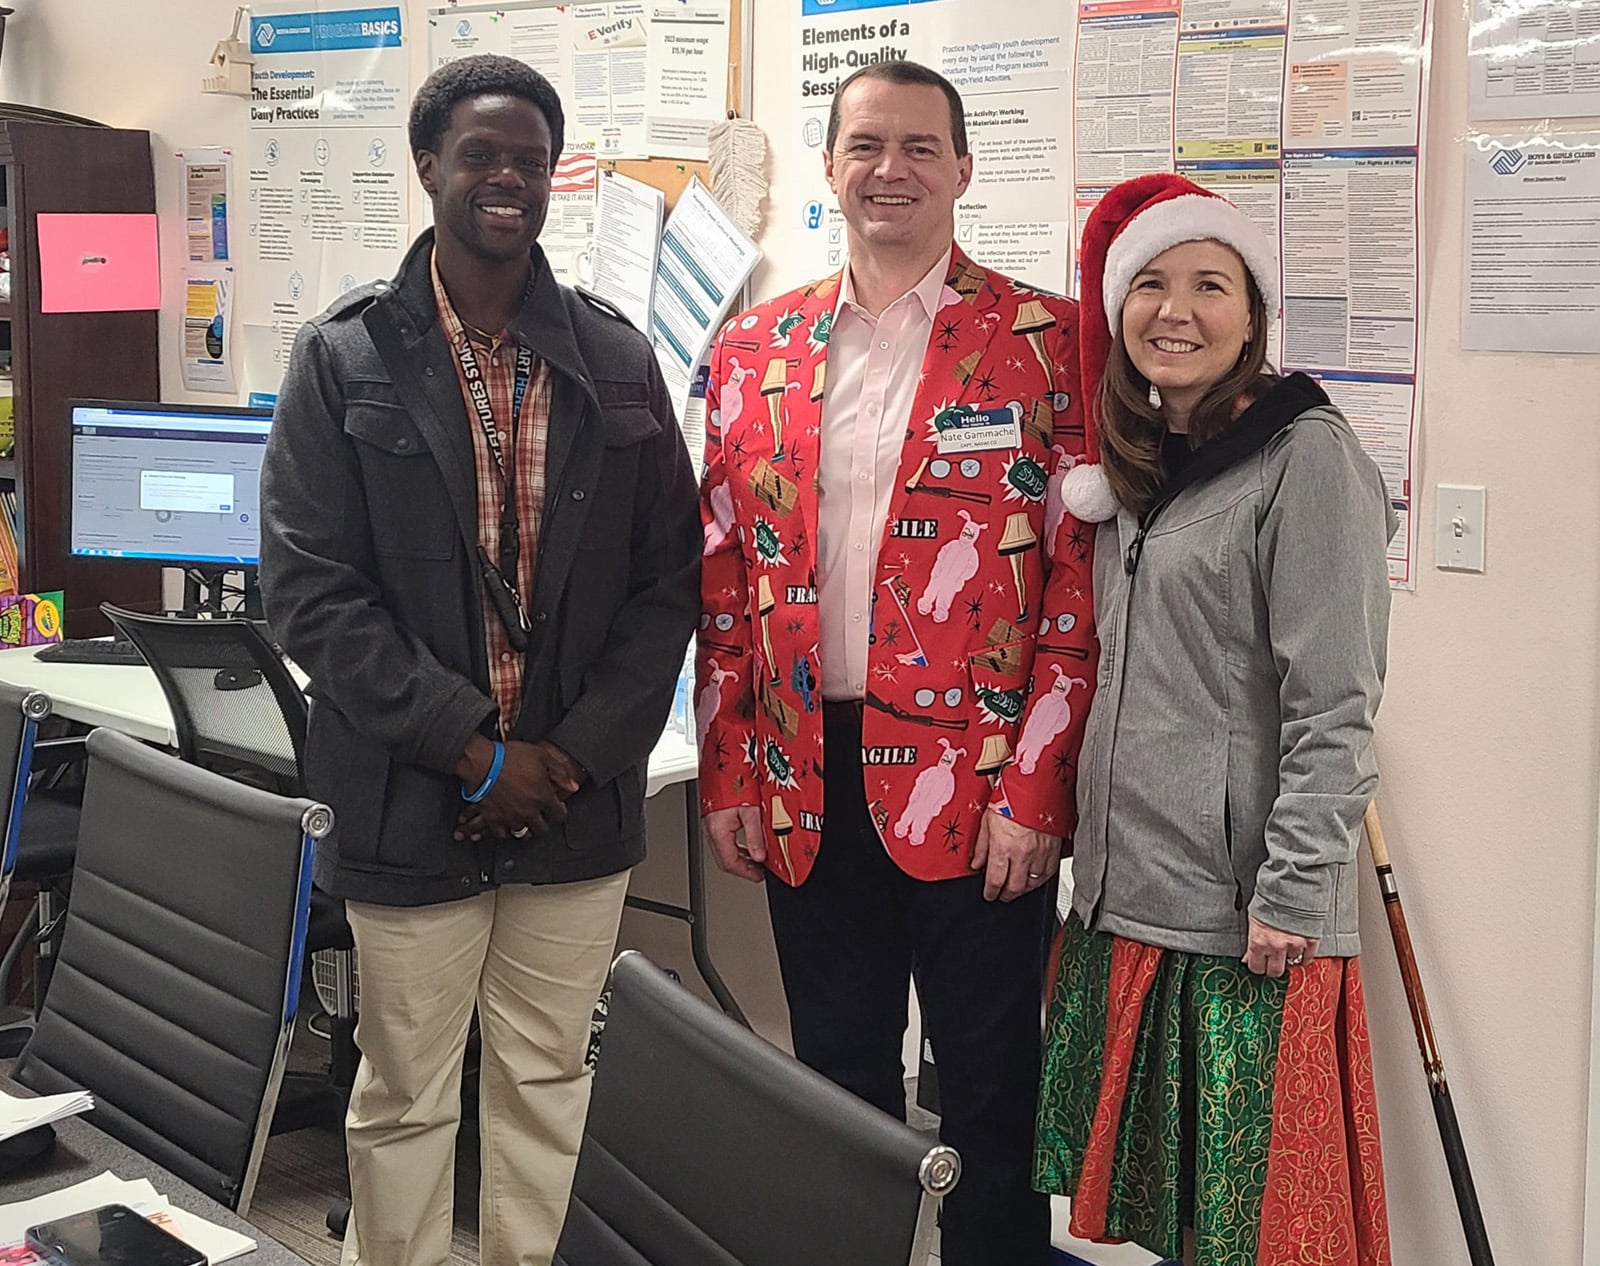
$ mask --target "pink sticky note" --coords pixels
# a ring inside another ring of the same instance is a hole
[[[39,252],[41,283],[41,311],[49,313],[146,310],[160,308],[160,289],[157,219],[156,214],[40,214],[36,218],[36,239]]]

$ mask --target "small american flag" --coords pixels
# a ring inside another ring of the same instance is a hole
[[[566,154],[559,159],[552,177],[551,192],[573,194],[593,193],[596,187],[597,173],[597,159],[593,153]]]

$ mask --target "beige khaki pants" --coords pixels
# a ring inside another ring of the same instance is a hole
[[[549,1266],[563,1225],[592,1082],[583,1064],[593,1011],[613,954],[628,878],[626,872],[596,880],[556,885],[511,885],[463,900],[416,908],[346,903],[359,962],[360,1004],[357,1039],[363,1053],[345,1123],[353,1209],[343,1248],[343,1266],[443,1266],[449,1256],[453,1222],[453,1179],[464,1049],[475,1004],[482,1033],[480,1104],[481,1167],[480,1236],[483,1266]]]

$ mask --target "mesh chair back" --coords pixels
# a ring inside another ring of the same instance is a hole
[[[610,1003],[571,1205],[555,1266],[818,1266],[877,1266],[928,1261],[936,1198],[952,1189],[959,1174],[958,1156],[847,1093],[687,992],[642,956],[630,951],[613,966]]]
[[[36,1028],[13,1072],[18,1081],[44,1094],[82,1087],[97,1099],[90,1121],[218,1201],[246,1212],[281,1079],[299,989],[309,903],[312,843],[332,822],[326,807],[261,791],[190,764],[102,728],[88,738],[89,762],[72,894],[53,980]]]
[[[0,811],[5,815],[0,831],[0,907],[3,907],[16,866],[23,812],[32,765],[34,744],[39,722],[51,713],[51,700],[42,692],[0,682]]]
[[[128,611],[104,604],[102,610],[137,647],[158,678],[172,710],[180,755],[193,763],[233,762],[259,767],[277,778],[283,791],[300,795],[307,709],[304,694],[258,624],[244,619],[200,619],[160,616]]]

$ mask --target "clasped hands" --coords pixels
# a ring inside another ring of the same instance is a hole
[[[486,836],[502,839],[547,833],[553,823],[566,819],[566,803],[587,778],[587,772],[565,752],[545,739],[532,743],[513,740],[504,742],[505,756],[498,776],[481,801],[463,806],[453,838],[477,842]],[[491,740],[474,734],[454,772],[468,790],[480,786],[492,766],[494,746]]]
[[[984,872],[984,899],[1009,902],[1048,881],[1059,870],[1062,838],[1024,826],[991,809],[982,816],[970,869]],[[710,812],[702,820],[702,831],[718,866],[727,873],[758,883],[765,878],[766,847],[759,806],[739,806]]]

